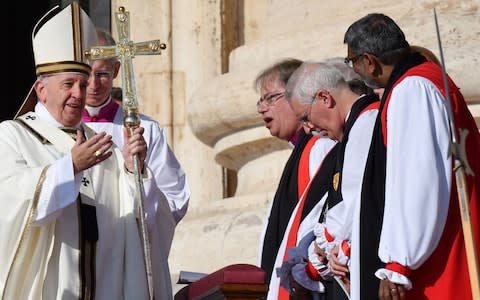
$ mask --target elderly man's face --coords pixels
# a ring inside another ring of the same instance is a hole
[[[353,52],[349,45],[347,48],[347,57],[349,61],[350,59],[350,64],[353,69],[361,78],[367,86],[373,89],[377,89],[382,87],[378,81],[378,77],[377,79],[372,72],[372,68],[368,66],[368,61],[365,59],[368,54],[362,53],[358,54]]]
[[[340,117],[333,98],[327,91],[323,91],[313,96],[312,101],[306,104],[305,103],[301,103],[299,99],[292,98],[290,103],[298,121],[301,122],[306,133],[310,133],[319,136],[326,136],[334,140],[341,141],[343,137],[343,126],[344,122]]]
[[[273,79],[263,83],[260,91],[262,100],[257,103],[257,112],[261,114],[266,128],[269,129],[271,135],[287,141],[292,137],[301,126],[296,117],[294,112],[285,98],[285,88],[278,79]]]
[[[71,72],[69,73],[60,73],[49,76],[42,81],[37,80],[35,84],[35,90],[40,101],[44,104],[46,108],[56,121],[67,127],[73,127],[81,121],[83,109],[84,109],[86,94],[86,89],[88,82],[88,77],[84,74]]]

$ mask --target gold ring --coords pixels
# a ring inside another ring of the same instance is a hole
[[[97,157],[101,156],[103,154],[100,150],[96,150],[98,151],[95,151],[94,155]]]

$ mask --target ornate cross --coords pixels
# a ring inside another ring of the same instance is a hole
[[[129,12],[122,6],[116,14],[116,24],[119,38],[116,46],[104,46],[92,47],[86,54],[91,60],[106,59],[116,57],[120,59],[121,63],[122,84],[123,94],[122,104],[124,111],[124,124],[126,128],[137,127],[140,122],[138,114],[138,103],[136,95],[135,81],[132,60],[137,55],[156,55],[161,54],[161,50],[166,49],[166,45],[158,40],[154,40],[135,43],[130,40],[130,19]]]
[[[116,46],[103,46],[93,47],[85,54],[90,60],[107,59],[115,57],[119,58],[121,62],[122,84],[123,94],[122,105],[124,113],[124,125],[128,130],[130,134],[140,125],[140,118],[138,110],[138,103],[136,95],[135,82],[132,60],[136,55],[154,55],[161,54],[161,50],[166,49],[166,45],[158,40],[154,40],[136,43],[130,40],[130,20],[129,11],[128,13],[122,5],[116,14],[116,24],[119,37]],[[134,155],[135,181],[136,181],[139,222],[139,230],[141,235],[148,288],[150,299],[153,299],[153,275],[150,254],[150,246],[145,218],[144,203],[144,190],[138,155]]]

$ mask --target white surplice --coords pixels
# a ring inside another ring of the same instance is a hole
[[[144,128],[144,138],[147,144],[147,156],[145,160],[146,165],[153,175],[156,185],[151,185],[146,192],[153,201],[145,205],[146,214],[157,214],[161,229],[159,233],[162,247],[168,256],[173,238],[175,228],[178,222],[183,218],[187,211],[189,199],[191,193],[185,173],[167,142],[166,134],[156,121],[144,115],[140,115],[141,119],[140,126]],[[108,134],[112,135],[112,140],[120,149],[124,144],[123,121],[124,116],[123,110],[120,106],[115,115],[113,122],[87,122],[86,125],[98,132],[104,131]]]

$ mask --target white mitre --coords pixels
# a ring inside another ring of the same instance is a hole
[[[47,75],[62,72],[78,72],[83,73],[89,76],[91,69],[85,53],[91,47],[98,44],[96,29],[93,23],[89,17],[81,8],[77,2],[73,2],[57,13],[59,7],[58,6],[49,11],[38,21],[33,30],[32,35],[32,41],[36,72],[37,76],[42,75]],[[15,117],[33,110],[37,100],[33,86]]]

